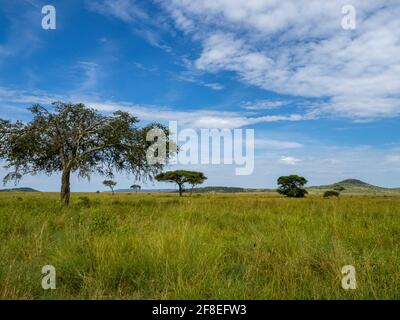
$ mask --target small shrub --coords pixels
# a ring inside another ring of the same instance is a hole
[[[340,195],[340,193],[338,191],[330,190],[328,192],[327,190],[324,194],[325,199],[326,198],[331,197],[339,197]]]

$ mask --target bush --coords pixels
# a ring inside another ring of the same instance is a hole
[[[326,198],[331,197],[339,197],[340,195],[340,193],[336,191],[330,190],[328,192],[327,190],[324,194],[325,199]]]

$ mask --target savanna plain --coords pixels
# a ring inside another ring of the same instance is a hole
[[[283,198],[273,192],[232,194],[196,194],[179,198],[176,194],[156,193],[72,194],[70,207],[61,207],[57,193],[0,193],[0,299],[400,299],[400,196],[347,195],[326,199],[318,195],[311,195],[304,199]],[[41,270],[44,265],[53,265],[56,269],[57,289],[43,290],[41,284],[42,277]],[[352,265],[356,268],[357,290],[344,290],[341,285],[343,265]]]

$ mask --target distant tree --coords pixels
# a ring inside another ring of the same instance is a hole
[[[326,198],[331,197],[339,197],[340,195],[341,194],[337,191],[331,190],[327,190],[329,191],[325,191],[323,196]]]
[[[162,181],[176,183],[179,189],[179,195],[182,196],[184,189],[184,184],[187,183],[192,184],[192,190],[194,186],[203,183],[207,179],[202,172],[179,170],[175,171],[171,171],[159,174],[155,176],[156,181]]]
[[[133,191],[137,192],[141,190],[141,186],[137,184],[133,184],[135,185],[130,186],[130,189],[135,190]]]
[[[289,176],[285,176],[279,177],[277,182],[279,187],[278,188],[278,193],[282,194],[288,197],[301,198],[305,197],[305,196],[308,192],[303,188],[305,184],[307,184],[308,181],[303,177],[296,175],[291,175]]]
[[[110,188],[112,192],[113,195],[114,193],[114,187],[118,184],[115,181],[111,180],[105,180],[103,181],[103,185],[105,185],[105,186]]]
[[[104,115],[82,104],[74,104],[55,102],[53,106],[54,111],[52,112],[37,104],[29,109],[33,115],[33,120],[27,123],[20,121],[14,123],[0,119],[0,158],[5,160],[7,167],[13,170],[5,176],[4,183],[14,179],[16,183],[23,175],[43,173],[50,175],[56,172],[61,172],[61,188],[60,197],[63,204],[68,205],[70,197],[70,175],[75,172],[82,177],[89,178],[92,173],[96,172],[109,178],[113,178],[113,171],[120,172],[125,171],[132,174],[137,178],[151,178],[162,170],[164,163],[149,161],[146,153],[155,143],[146,140],[147,134],[153,129],[164,131],[165,138],[159,137],[157,141],[166,146],[165,154],[167,159],[171,156],[169,147],[168,132],[167,128],[159,124],[152,124],[142,128],[137,127],[138,119],[126,112],[118,111],[110,115]]]

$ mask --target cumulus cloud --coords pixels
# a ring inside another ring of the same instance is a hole
[[[233,71],[243,81],[270,91],[297,96],[319,98],[324,100],[321,104],[314,106],[320,114],[331,114],[354,118],[373,118],[398,116],[400,112],[400,41],[400,21],[398,17],[400,13],[400,2],[387,0],[384,5],[379,1],[351,1],[357,12],[357,29],[349,31],[341,28],[342,7],[349,2],[343,0],[329,1],[315,0],[305,1],[289,0],[285,1],[213,0],[196,1],[182,0],[166,0],[162,2],[167,10],[175,20],[177,26],[202,44],[202,52],[194,63],[198,69],[209,72]]]

